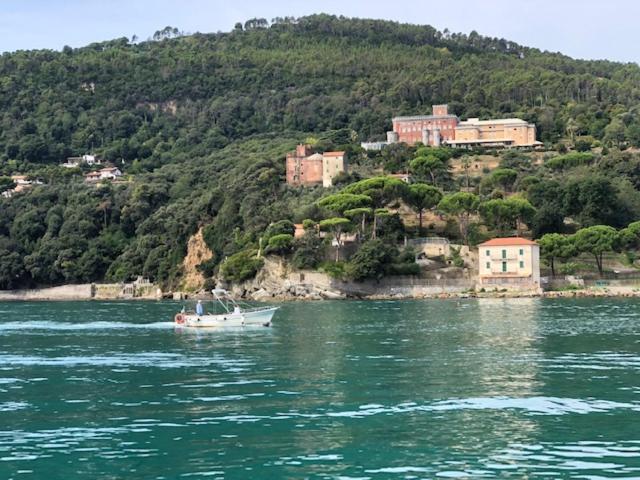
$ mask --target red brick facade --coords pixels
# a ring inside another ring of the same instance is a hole
[[[412,145],[418,142],[421,142],[431,146],[438,146],[443,142],[449,141],[455,139],[455,129],[459,122],[458,116],[448,114],[448,105],[433,105],[433,115],[422,115],[416,116],[396,117],[392,119],[393,125],[393,130],[397,135],[397,141]]]
[[[310,186],[321,184],[325,187],[331,187],[333,182],[333,178],[340,173],[346,171],[345,152],[341,151],[319,153],[311,154],[311,148],[307,145],[298,145],[295,151],[287,154],[286,159],[286,182],[291,185],[300,186]]]
[[[316,185],[322,183],[323,177],[323,160],[320,154],[311,155],[311,149],[309,145],[298,145],[295,152],[288,153],[286,157],[286,182],[291,185],[304,186]]]

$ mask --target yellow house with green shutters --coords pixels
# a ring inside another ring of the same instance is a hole
[[[539,246],[536,242],[520,237],[512,237],[508,238],[495,238],[478,245],[478,251],[479,269],[477,286],[487,290],[495,288],[513,290],[540,290],[540,251]]]

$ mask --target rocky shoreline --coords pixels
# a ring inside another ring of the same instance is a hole
[[[400,300],[423,299],[490,299],[501,298],[505,299],[528,298],[633,298],[640,297],[640,289],[627,287],[597,288],[564,291],[528,292],[511,291],[507,292],[449,292],[416,294],[394,293],[381,293],[366,295],[362,295],[319,288],[305,288],[295,287],[287,288],[274,292],[262,288],[250,291],[240,286],[231,288],[233,297],[262,302],[316,301],[331,300]],[[92,296],[75,291],[74,284],[58,287],[20,291],[0,291],[0,302],[9,301],[55,301],[158,300],[171,298],[171,296],[165,296],[123,297],[119,295],[110,295]],[[205,298],[211,295],[204,291],[198,292],[176,292],[172,299],[192,299]],[[72,293],[60,293],[67,290],[72,289]]]

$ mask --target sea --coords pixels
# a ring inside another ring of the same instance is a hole
[[[270,328],[207,330],[176,328],[171,320],[182,305],[176,302],[0,302],[0,480],[155,479],[327,479],[344,480],[417,479],[640,479],[640,302],[636,299],[522,299],[450,299],[444,300],[292,302],[281,305]]]

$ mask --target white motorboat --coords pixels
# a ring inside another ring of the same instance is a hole
[[[250,307],[242,308],[229,294],[226,290],[220,289],[213,289],[212,293],[214,297],[214,307],[223,310],[219,313],[212,313],[204,311],[200,315],[193,311],[183,311],[175,315],[174,319],[176,326],[187,327],[209,328],[224,327],[265,326],[271,326],[271,320],[274,314],[279,307]]]

